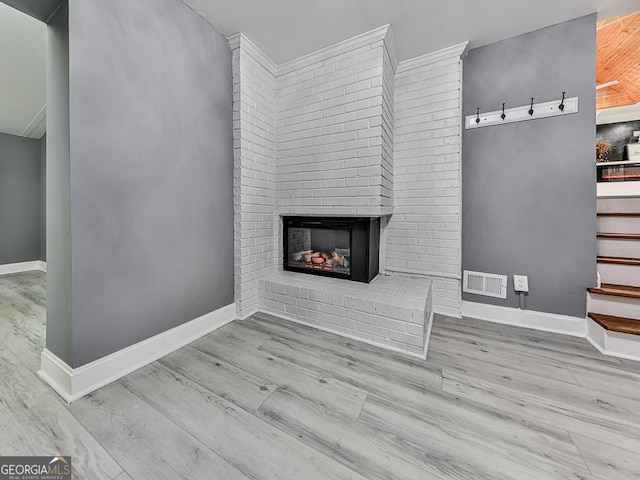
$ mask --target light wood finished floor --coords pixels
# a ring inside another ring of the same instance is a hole
[[[640,479],[640,364],[601,356],[584,340],[466,319],[436,318],[427,363],[402,357],[369,346],[263,315],[231,324],[68,406],[35,375],[44,332],[45,274],[33,273],[0,277],[0,455],[72,455],[77,479],[221,479],[302,479],[409,479],[558,479],[605,480]]]

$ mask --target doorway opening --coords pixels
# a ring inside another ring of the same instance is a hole
[[[47,24],[0,1],[0,57],[3,67],[0,72],[0,167],[0,339],[11,355],[32,372],[36,372],[40,367],[40,355],[45,345],[46,313],[46,170],[46,50]]]

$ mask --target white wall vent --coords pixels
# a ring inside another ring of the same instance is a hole
[[[507,276],[465,270],[463,280],[463,292],[500,298],[507,298]]]

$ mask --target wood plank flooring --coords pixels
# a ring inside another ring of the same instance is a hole
[[[45,277],[40,273],[0,276],[0,455],[72,455],[75,478],[116,480],[171,479],[350,479],[354,480],[425,479],[553,479],[600,480],[640,479],[640,364],[599,355],[585,340],[478,321],[436,316],[427,362],[396,355],[377,348],[261,314],[230,324],[68,406],[35,375],[44,338]]]
[[[13,275],[0,276],[0,338],[11,350],[30,370],[35,371],[40,368],[40,355],[42,348],[45,329],[46,310],[46,292],[45,273],[37,271]]]

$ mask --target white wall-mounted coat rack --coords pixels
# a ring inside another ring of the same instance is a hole
[[[465,116],[465,129],[470,129],[511,123],[562,115],[566,115],[573,114],[578,112],[578,96],[541,103],[536,103],[517,107]],[[564,109],[559,108],[561,104],[564,105]],[[533,114],[528,113],[533,108]],[[502,118],[503,112],[506,117]],[[480,121],[477,121],[478,117]]]

